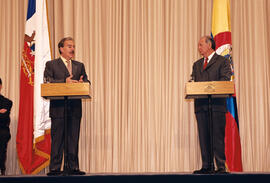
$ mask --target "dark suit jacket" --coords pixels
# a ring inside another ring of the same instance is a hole
[[[8,128],[10,124],[10,112],[12,105],[12,101],[7,98],[3,97],[5,96],[0,95],[0,109],[4,109],[8,110],[4,113],[0,113],[0,128]]]
[[[70,76],[70,75],[67,68],[61,59],[62,58],[60,58],[53,60],[46,63],[45,71],[44,72],[44,80],[51,83],[65,83],[66,78]],[[64,118],[64,100],[51,100],[50,103],[50,117],[53,118]],[[82,114],[82,110],[81,99],[71,99],[73,100],[68,100],[68,116],[71,116],[77,118],[81,118]],[[89,81],[86,74],[84,64],[80,62],[72,60],[72,75],[73,75],[72,79],[75,80],[79,80],[81,75],[83,75],[83,81],[85,82],[89,82]]]
[[[226,58],[215,53],[207,65],[208,66],[204,69],[203,70],[204,58],[199,59],[199,60],[194,63],[193,68],[192,75],[191,75],[195,82],[210,81],[229,81],[231,77],[232,74],[230,65],[229,60],[226,59]],[[226,112],[226,98],[213,98],[212,101],[212,109],[213,111]],[[208,110],[208,99],[195,99],[195,112],[206,111]]]

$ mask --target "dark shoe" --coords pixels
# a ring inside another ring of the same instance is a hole
[[[5,170],[3,169],[1,169],[1,175],[4,176],[5,174]]]
[[[62,175],[63,172],[59,170],[51,170],[48,174],[47,172],[47,176],[58,176]]]
[[[211,174],[215,172],[211,169],[209,168],[201,168],[200,170],[196,170],[192,173],[195,174]]]
[[[220,168],[214,172],[216,173],[214,174],[229,174],[229,172],[227,172],[225,168]]]
[[[68,171],[68,175],[85,175],[85,172],[81,171],[78,169],[73,169],[75,170],[70,170]]]

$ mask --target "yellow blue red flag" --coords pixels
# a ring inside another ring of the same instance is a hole
[[[215,41],[216,45],[216,53],[227,57],[230,62],[233,74],[231,80],[234,80],[234,72],[232,56],[232,47],[231,34],[230,11],[230,0],[213,0],[212,26],[212,35]],[[227,109],[226,118],[225,141],[225,146],[226,164],[229,171],[235,172],[239,172],[243,171],[242,169],[241,146],[239,132],[239,127],[236,98],[235,94],[232,96],[227,98]]]

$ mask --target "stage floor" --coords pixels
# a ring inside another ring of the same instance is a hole
[[[130,174],[117,174],[115,173],[111,174],[105,173],[107,174],[88,174],[81,176],[51,176],[49,177],[45,175],[44,176],[38,175],[6,176],[0,176],[0,183],[74,183],[83,183],[87,182],[96,183],[111,182],[109,183],[119,182],[123,183],[132,182],[140,182],[138,183],[147,182],[155,182],[153,183],[162,182],[167,183],[172,182],[176,182],[189,181],[187,182],[207,181],[207,183],[221,181],[221,182],[225,181],[229,183],[237,181],[256,181],[254,182],[261,181],[265,181],[270,180],[270,173],[250,172],[243,173],[233,173],[222,175],[213,174],[205,175],[195,175],[191,173],[152,173]]]

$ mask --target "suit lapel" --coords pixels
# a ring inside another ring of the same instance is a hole
[[[70,76],[69,72],[66,66],[63,62],[61,58],[60,58],[56,60],[58,61],[57,62],[59,69],[59,71],[64,71],[65,72],[65,76],[67,77]]]
[[[201,72],[202,72],[206,69],[203,69],[204,62],[204,58],[205,57],[201,58],[200,64]]]
[[[77,69],[77,65],[73,63],[75,62],[73,60],[71,61],[72,65],[72,75],[74,76],[76,73]]]

